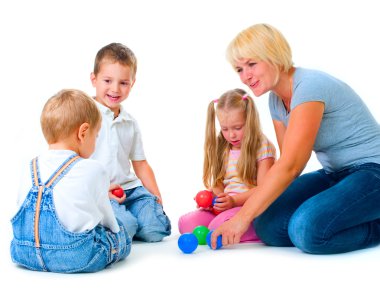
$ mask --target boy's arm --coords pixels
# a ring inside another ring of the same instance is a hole
[[[152,169],[146,160],[141,160],[137,161],[132,161],[132,165],[135,173],[138,178],[142,181],[143,185],[149,192],[158,197],[158,201],[161,205],[162,203],[162,198],[156,181],[154,173]]]

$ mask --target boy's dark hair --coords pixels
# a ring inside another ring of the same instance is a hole
[[[121,64],[129,67],[131,71],[132,78],[135,79],[137,68],[137,60],[134,53],[126,46],[120,43],[110,43],[99,50],[96,56],[95,60],[93,74],[97,75],[100,69],[100,66],[103,61],[117,62]]]

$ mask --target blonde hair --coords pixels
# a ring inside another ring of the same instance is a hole
[[[130,68],[132,79],[135,79],[137,68],[137,60],[134,53],[126,46],[120,43],[110,43],[99,50],[95,58],[93,73],[97,75],[100,70],[100,67],[103,62],[108,61],[114,63],[119,63],[127,66]]]
[[[232,109],[240,109],[245,116],[245,122],[244,137],[241,146],[241,154],[238,161],[237,168],[239,178],[246,184],[251,187],[256,185],[257,171],[256,163],[257,153],[261,145],[263,138],[258,114],[253,100],[243,89],[236,89],[225,92],[217,101],[216,110],[214,101],[211,102],[208,107],[205,136],[204,153],[203,182],[206,188],[211,188],[223,184],[230,146],[223,136],[222,132],[216,132],[216,127],[215,123],[216,111],[221,110],[228,111]]]
[[[234,66],[239,59],[252,59],[258,61],[264,61],[270,63],[276,68],[277,72],[287,72],[293,67],[292,54],[291,49],[287,41],[281,33],[281,32],[272,26],[267,24],[256,24],[242,31],[232,40],[228,46],[226,54],[228,61]]]
[[[48,144],[53,144],[67,137],[77,130],[83,123],[88,123],[94,129],[101,121],[101,114],[96,105],[94,100],[82,91],[73,89],[66,89],[60,91],[49,99],[44,106],[41,114],[40,121],[43,134]]]

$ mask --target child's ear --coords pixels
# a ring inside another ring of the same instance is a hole
[[[131,89],[135,83],[136,79],[133,79],[131,83]]]
[[[82,142],[83,142],[86,136],[89,132],[90,126],[88,123],[84,123],[79,127],[78,134],[78,139]]]
[[[92,72],[91,71],[90,78],[91,82],[93,86],[94,88],[96,84],[96,75]]]

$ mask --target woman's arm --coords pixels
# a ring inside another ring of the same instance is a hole
[[[149,192],[158,197],[160,203],[162,204],[162,198],[156,181],[154,173],[152,169],[146,160],[143,160],[139,161],[132,161],[132,165],[135,173],[138,178],[142,181],[143,185]]]
[[[224,236],[222,237],[223,245],[228,245],[240,242],[240,237],[245,233],[253,219],[262,213],[289,185],[301,172],[307,163],[311,155],[313,146],[317,135],[322,118],[324,109],[324,104],[320,102],[308,102],[298,106],[292,110],[288,126],[282,139],[282,152],[280,157],[269,170],[264,177],[262,184],[250,190],[252,194],[244,204],[241,210],[230,220],[221,225],[212,235],[212,245],[214,249],[216,245],[216,238],[220,235]]]
[[[282,147],[284,136],[286,131],[286,127],[282,122],[277,120],[273,120],[274,130],[275,128],[276,137],[280,152],[280,156],[282,152]]]

